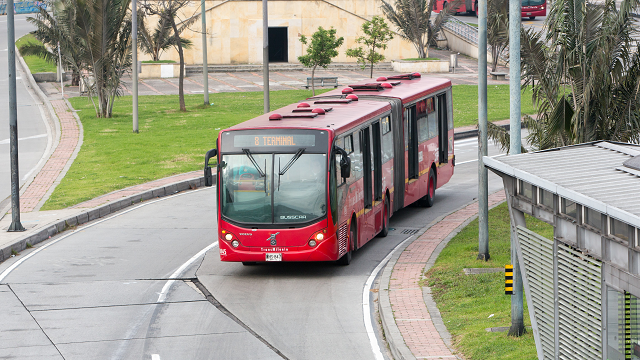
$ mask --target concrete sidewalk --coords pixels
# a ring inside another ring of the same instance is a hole
[[[201,171],[178,175],[127,188],[113,192],[63,210],[39,211],[69,169],[82,144],[82,124],[66,99],[71,95],[77,96],[79,90],[66,86],[63,97],[59,83],[40,83],[36,86],[43,102],[50,104],[51,117],[59,124],[53,138],[60,139],[44,165],[33,179],[21,189],[21,222],[27,231],[10,233],[5,231],[11,223],[11,214],[1,217],[0,223],[0,263],[25,249],[47,240],[59,233],[113,213],[146,200],[202,187],[204,183]],[[380,312],[390,346],[396,358],[444,358],[455,357],[445,341],[436,330],[433,314],[437,309],[433,303],[425,302],[418,284],[428,260],[432,263],[443,245],[452,234],[474,214],[474,204],[446,217],[437,224],[431,227],[405,249],[398,258],[389,262],[381,283]],[[246,91],[261,91],[263,86],[261,74],[250,72],[229,72],[209,73],[209,92]],[[270,90],[289,89],[301,89],[310,73],[306,70],[281,71],[277,69],[271,72]],[[452,74],[423,74],[429,76],[450,78],[454,84],[477,84],[477,60],[460,56],[458,73]],[[146,79],[139,82],[140,95],[172,95],[178,92],[177,79]],[[338,76],[341,86],[369,78],[368,70],[339,70],[330,69],[317,71],[317,76]],[[202,74],[186,77],[185,88],[187,94],[203,93]],[[456,138],[476,136],[475,127],[455,128]],[[374,77],[393,74],[390,70],[374,70]],[[494,203],[500,200],[500,195],[493,194],[490,200]],[[490,84],[505,84],[509,82],[488,80]],[[448,58],[448,52],[442,52],[441,57]],[[394,272],[394,280],[390,281],[390,273]],[[124,81],[131,88],[129,78]]]

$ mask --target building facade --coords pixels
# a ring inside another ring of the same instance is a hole
[[[355,62],[355,58],[348,58],[345,54],[346,49],[356,47],[356,38],[363,35],[361,28],[362,24],[376,15],[383,16],[379,0],[268,0],[270,62],[299,63],[297,57],[304,54],[305,48],[299,40],[300,35],[310,36],[321,26],[326,29],[333,27],[337,30],[337,37],[344,37],[344,44],[338,49],[339,55],[332,61],[337,62]],[[263,55],[262,0],[216,0],[206,2],[207,60],[208,64],[261,64]],[[182,36],[193,41],[193,46],[185,51],[185,64],[202,64],[202,46],[201,21],[197,20],[190,29],[184,31]],[[395,35],[383,52],[387,61],[400,59],[417,57],[417,52],[411,43]],[[192,2],[190,6],[183,9],[180,18],[200,17],[200,2]],[[162,59],[179,61],[177,51],[171,49],[162,55]],[[140,60],[148,60],[147,55],[140,54]],[[392,30],[397,30],[387,21]]]

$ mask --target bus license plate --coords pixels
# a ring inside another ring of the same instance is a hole
[[[528,16],[531,16],[531,13],[529,12],[525,14]]]
[[[280,253],[266,253],[266,261],[282,261],[282,254]]]

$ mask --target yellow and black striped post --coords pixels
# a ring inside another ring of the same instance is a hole
[[[508,264],[510,265],[505,265],[505,295],[513,295],[513,265]]]

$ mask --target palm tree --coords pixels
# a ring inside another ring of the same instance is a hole
[[[79,45],[85,48],[82,53],[82,61],[86,70],[90,72],[95,82],[93,88],[98,99],[97,110],[97,117],[111,117],[114,99],[121,94],[122,78],[123,74],[131,69],[131,31],[130,0],[61,0],[68,6],[76,9],[75,25],[78,36],[83,42]]]
[[[52,50],[59,45],[64,62],[79,76],[87,71],[95,80],[89,85],[85,76],[80,77],[90,89],[90,98],[93,103],[97,117],[111,117],[115,97],[119,95],[122,86],[121,77],[131,66],[131,21],[129,11],[130,0],[59,0],[53,4],[55,10],[52,16],[43,11],[36,17],[29,20],[38,27],[34,35]],[[41,53],[45,58],[52,54],[45,48]],[[98,99],[97,105],[91,94],[95,94]]]
[[[140,42],[139,47],[143,52],[151,56],[154,61],[159,61],[161,53],[173,46],[177,47],[171,23],[168,19],[177,17],[177,9],[171,8],[172,13],[164,13],[169,10],[161,10],[162,14],[159,17],[156,27],[152,29],[148,27],[148,15],[141,11],[138,15],[138,30]],[[178,32],[181,33],[196,21],[198,17],[194,16],[180,23],[178,27]],[[187,49],[192,45],[192,41],[188,39],[180,37],[181,44],[183,48]]]
[[[455,13],[463,0],[456,0],[447,3],[442,11],[438,14],[433,22],[431,20],[431,15],[437,0],[430,0],[428,4],[426,0],[395,0],[395,8],[384,0],[382,0],[382,4],[381,9],[389,21],[396,26],[400,36],[413,44],[417,51],[419,58],[428,58],[429,54],[429,46],[435,43],[436,36],[451,15]]]
[[[610,140],[636,143],[640,141],[640,56],[637,43],[631,38],[638,30],[630,14],[639,8],[640,0],[627,0],[622,2],[620,9],[616,9],[614,0],[608,0],[603,4],[596,4],[583,0],[557,0],[552,7],[546,21],[547,34],[543,39],[543,34],[530,29],[521,31],[521,50],[523,86],[531,85],[533,100],[538,109],[537,120],[525,116],[522,123],[530,129],[528,139],[534,149],[538,150],[598,140]],[[489,136],[501,142],[504,149],[508,148],[508,138],[503,131],[490,125]]]
[[[27,21],[35,25],[36,29],[33,33],[36,38],[42,43],[40,44],[29,44],[21,47],[20,51],[22,55],[35,55],[50,63],[58,63],[58,56],[57,51],[59,46],[62,60],[61,66],[72,69],[72,86],[79,86],[80,78],[80,70],[82,66],[81,54],[84,48],[79,45],[83,42],[77,35],[75,26],[68,26],[75,22],[75,8],[62,6],[62,3],[54,3],[55,11],[55,16],[41,8],[35,18],[28,16]]]
[[[503,51],[505,50],[509,43],[508,18],[508,10],[509,0],[488,0],[487,23],[487,42],[491,50],[491,54],[493,62],[492,67],[493,72],[497,71],[498,60]]]

